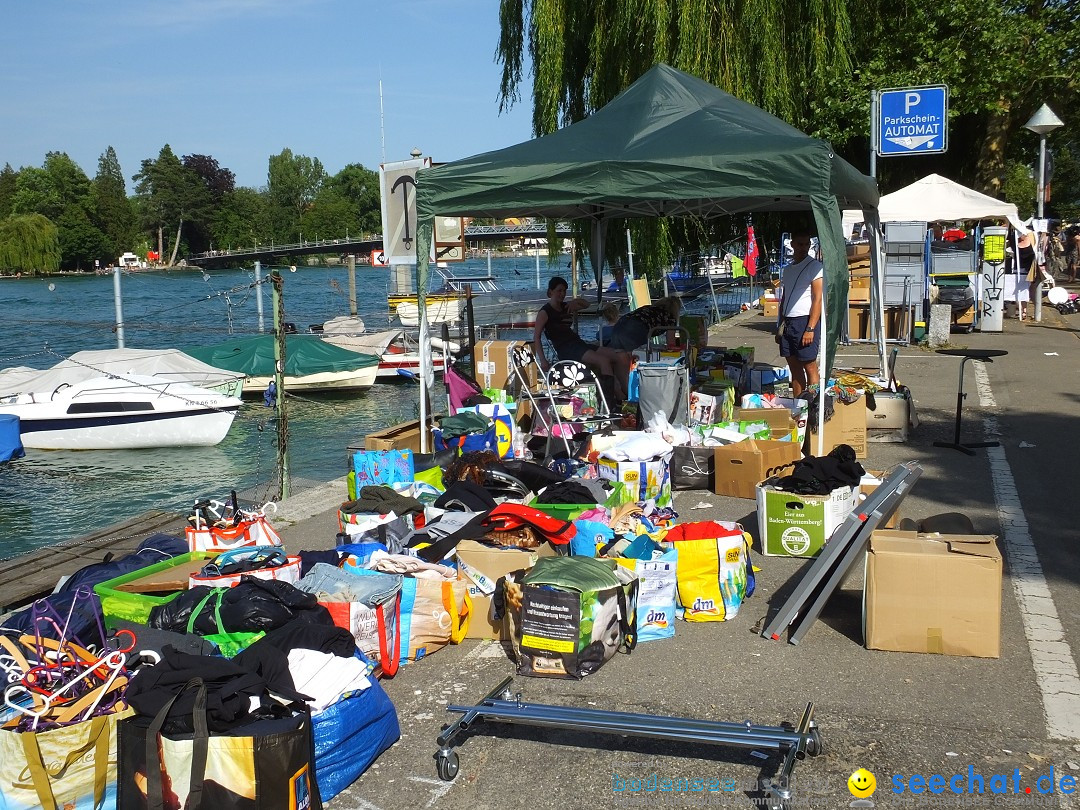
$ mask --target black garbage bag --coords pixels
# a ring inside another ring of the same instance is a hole
[[[152,609],[147,624],[152,628],[182,632],[193,632],[200,635],[211,635],[221,632],[229,633],[270,631],[294,619],[324,625],[334,625],[326,609],[318,604],[315,595],[304,592],[287,582],[243,576],[239,584],[231,588],[214,588],[199,586],[180,594],[176,599]],[[190,622],[192,630],[187,630]]]

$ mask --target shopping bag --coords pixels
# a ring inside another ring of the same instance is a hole
[[[715,464],[714,448],[708,447],[674,446],[670,466],[670,476],[672,489],[677,491],[692,490],[712,490]]]
[[[232,525],[220,526],[210,525],[186,526],[185,533],[190,551],[217,551],[221,552],[239,548],[258,546],[283,546],[282,538],[262,513],[243,516]]]
[[[400,728],[395,708],[378,681],[372,679],[370,687],[336,702],[313,718],[316,778],[322,799],[328,802],[363,774],[380,753],[388,748],[400,738]]]
[[[0,807],[4,810],[19,810],[39,807],[78,810],[112,810],[116,803],[117,781],[117,722],[133,712],[125,710],[45,731],[28,731],[0,730]]]
[[[300,580],[301,560],[300,556],[288,556],[278,548],[273,546],[257,546],[224,552],[209,562],[199,572],[189,576],[189,589],[202,585],[213,587],[232,587],[239,583],[242,576],[251,576],[259,579],[284,581],[294,585]],[[243,569],[232,573],[225,573],[234,565]]]
[[[200,810],[321,810],[322,804],[314,774],[312,720],[306,704],[290,704],[292,715],[234,726],[231,734],[207,731],[207,687],[198,677],[173,696],[152,719],[132,716],[119,724],[117,810]],[[192,717],[194,734],[168,734],[161,731],[177,699],[190,689],[197,690]]]
[[[413,451],[407,450],[359,451],[353,455],[353,464],[356,481],[356,490],[358,494],[365,486],[378,485],[391,485],[397,483],[409,483],[413,481],[414,469]]]
[[[690,622],[724,621],[735,618],[743,600],[752,594],[754,587],[753,571],[749,556],[750,539],[739,524],[705,521],[677,525],[666,534],[665,540],[674,543],[678,555],[677,576],[679,602],[683,608],[683,618]]]
[[[458,644],[465,636],[471,616],[472,603],[467,582],[455,579],[451,581],[405,577],[403,582],[401,608],[401,635],[399,651],[400,663],[420,660],[450,643]]]
[[[636,612],[638,580],[635,573],[610,561],[584,557],[542,557],[518,583],[506,583],[507,615],[518,675],[580,679],[597,670],[620,649],[632,650],[637,643]]]
[[[671,549],[658,556],[646,559],[616,558],[616,562],[634,571],[638,577],[638,594],[636,607],[638,642],[645,642],[673,637],[675,633],[675,620],[677,597],[677,573],[678,553],[676,549]]]

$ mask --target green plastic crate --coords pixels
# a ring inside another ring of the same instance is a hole
[[[537,503],[535,500],[528,505],[552,517],[567,521],[572,521],[586,511],[596,508],[598,504],[551,504]]]
[[[160,595],[152,593],[143,593],[121,590],[117,587],[172,569],[190,565],[194,562],[202,563],[218,556],[218,552],[203,552],[187,552],[162,562],[145,567],[95,585],[94,590],[100,600],[107,630],[112,631],[115,621],[122,620],[146,625],[152,608],[167,603],[179,596],[179,591]],[[193,571],[201,569],[200,563]]]

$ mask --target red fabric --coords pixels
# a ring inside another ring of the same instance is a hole
[[[504,503],[494,507],[482,521],[483,527],[491,530],[506,531],[519,528],[523,525],[529,525],[544,536],[550,542],[557,545],[567,544],[576,534],[576,526],[571,522],[555,518],[532,507],[520,504]]]
[[[942,236],[942,239],[946,241],[958,241],[964,239],[968,235],[962,229],[954,228],[945,231]]]
[[[744,260],[744,265],[747,272],[750,276],[755,276],[757,268],[758,250],[753,226],[748,227],[746,256]]]
[[[703,521],[690,523],[678,524],[664,535],[664,540],[672,542],[714,538],[720,538],[741,535],[742,531],[738,528],[729,529],[714,521]]]

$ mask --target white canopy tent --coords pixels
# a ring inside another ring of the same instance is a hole
[[[883,195],[879,201],[880,222],[928,222],[985,219],[997,217],[1008,218],[1014,227],[1023,228],[1015,205],[978,192],[937,174],[931,174],[890,194]],[[842,226],[845,237],[850,236],[852,228],[864,219],[862,210],[844,210],[842,217]]]

